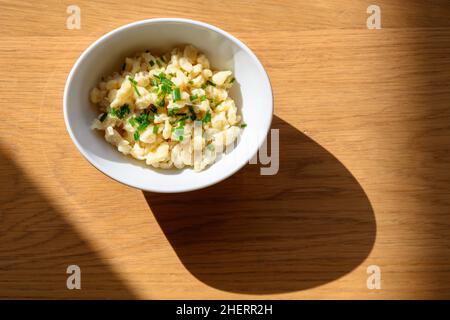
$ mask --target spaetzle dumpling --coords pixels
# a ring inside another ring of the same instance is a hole
[[[163,55],[158,56],[146,51],[125,59],[121,72],[116,72],[102,80],[90,93],[90,100],[97,105],[102,113],[92,123],[91,129],[104,131],[105,140],[116,147],[120,152],[146,162],[147,165],[163,169],[193,167],[197,172],[214,163],[227,148],[238,140],[241,129],[240,117],[233,99],[229,97],[228,92],[234,81],[231,71],[212,70],[208,58],[192,46],[188,45],[182,49],[176,48]]]

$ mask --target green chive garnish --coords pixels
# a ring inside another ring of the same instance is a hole
[[[159,130],[159,126],[156,126],[156,124],[153,128],[153,134],[157,134]]]
[[[179,122],[179,126],[184,127],[185,123],[185,120],[189,118],[188,116],[183,116],[185,117],[180,118]]]
[[[179,141],[183,141],[184,137],[183,134],[184,136],[184,127],[182,126],[177,127],[174,131],[175,138],[176,137],[177,137]]]
[[[128,77],[129,80],[132,84],[137,85],[138,84],[137,81],[130,77]]]
[[[179,108],[175,107],[176,108],[170,109],[168,113],[169,113],[169,116],[174,116],[177,110],[178,112]]]
[[[131,118],[130,117],[129,122],[133,127],[135,127],[137,123],[135,119],[136,118]]]
[[[209,110],[208,110],[203,119],[202,120],[203,123],[207,123],[211,121],[211,114]]]
[[[181,100],[181,95],[180,90],[179,88],[175,88],[172,92],[173,101],[175,102]]]
[[[248,124],[242,123],[240,126],[241,128],[245,128],[247,125]]]
[[[110,112],[112,116],[116,117],[120,119],[123,119],[125,115],[129,113],[130,112],[129,105],[127,104],[123,104],[118,110],[115,108],[111,108]]]
[[[188,105],[188,108],[191,113],[191,116],[190,117],[192,121],[195,121],[196,119],[196,115],[194,109],[192,105]]]
[[[149,123],[147,120],[145,121],[138,126],[137,131],[141,132],[141,131],[145,130],[145,129],[149,124]]]
[[[133,136],[135,141],[138,141],[140,136],[140,133],[137,131],[135,131]]]
[[[162,107],[164,107],[165,103],[165,101],[163,97],[161,100],[157,101],[157,106]]]
[[[169,86],[174,86],[175,84],[170,80],[164,77],[165,78],[161,78],[161,83],[162,83]]]
[[[128,77],[129,82],[130,81],[133,88],[136,93],[139,97],[141,96],[138,90],[137,85],[138,84],[137,81],[136,81],[130,77]]]
[[[145,112],[142,112],[139,116],[135,118],[136,122],[140,125],[146,122],[148,122],[148,118],[149,116],[148,111],[143,111]]]
[[[102,114],[99,120],[101,121],[99,122],[104,122],[104,121],[106,118],[108,114],[107,112],[106,112]]]

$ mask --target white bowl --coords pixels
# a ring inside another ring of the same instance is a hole
[[[160,18],[140,21],[126,25],[110,32],[99,39],[83,52],[71,70],[66,83],[64,95],[64,116],[67,129],[74,143],[85,158],[100,171],[121,183],[143,190],[157,192],[185,192],[209,186],[225,179],[243,167],[257,151],[264,141],[271,124],[273,109],[273,100],[270,82],[267,74],[260,62],[251,50],[240,41],[223,30],[208,24],[192,20],[172,18]],[[202,172],[196,172],[191,169],[175,170],[163,170],[155,169],[120,153],[97,133],[90,129],[93,120],[99,113],[89,100],[90,90],[99,82],[102,75],[107,75],[119,70],[125,57],[147,49],[161,53],[165,52],[180,44],[191,44],[196,47],[208,57],[211,63],[212,69],[233,71],[236,81],[230,93],[237,105],[247,126],[242,132],[241,138],[234,149]]]

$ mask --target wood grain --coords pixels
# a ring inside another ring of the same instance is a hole
[[[368,30],[365,25],[369,1],[194,1],[176,1],[168,7],[165,1],[94,1],[72,1],[0,1],[0,91],[2,120],[0,124],[0,298],[128,298],[157,299],[172,298],[209,299],[213,298],[340,299],[450,298],[450,26],[448,1],[378,1],[382,14],[382,30]],[[275,116],[272,127],[280,130],[280,170],[276,176],[260,176],[258,165],[249,165],[224,182],[210,188],[180,196],[145,193],[118,184],[91,167],[77,151],[66,132],[62,112],[62,97],[65,80],[76,58],[94,39],[116,27],[140,19],[167,16],[185,17],[205,21],[232,33],[254,50],[269,73],[275,95]],[[66,6],[76,3],[82,10],[82,30],[66,30]],[[74,263],[82,268],[82,290],[66,290],[66,267]],[[382,290],[367,290],[367,266],[378,265],[382,273]]]

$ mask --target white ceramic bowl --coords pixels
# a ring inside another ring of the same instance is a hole
[[[83,52],[71,70],[66,83],[64,95],[64,115],[67,129],[74,143],[85,158],[100,171],[112,178],[127,185],[147,191],[162,192],[184,192],[206,187],[225,179],[243,167],[257,151],[264,141],[270,127],[273,111],[273,100],[271,87],[268,76],[260,62],[250,49],[237,39],[219,28],[197,21],[173,18],[163,18],[140,21],[126,25],[110,32],[99,39]],[[137,161],[120,153],[97,133],[90,129],[93,120],[99,113],[89,100],[90,90],[99,82],[102,75],[108,75],[120,69],[125,57],[147,49],[161,53],[183,44],[191,44],[196,47],[208,57],[214,70],[232,70],[237,81],[230,92],[237,105],[247,126],[243,131],[239,142],[234,149],[202,172],[196,172],[191,169],[175,170],[161,170],[146,166],[144,162]]]

